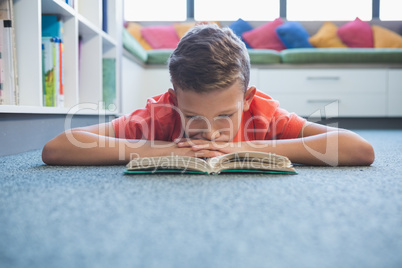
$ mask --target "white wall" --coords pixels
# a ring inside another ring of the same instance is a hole
[[[158,67],[144,68],[137,63],[127,57],[123,57],[122,64],[122,96],[121,100],[122,114],[130,113],[139,108],[143,108],[146,104],[146,100],[150,97],[164,93],[171,87],[170,78],[167,67]]]

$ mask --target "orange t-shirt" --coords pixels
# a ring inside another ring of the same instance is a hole
[[[183,136],[181,120],[178,109],[174,104],[168,92],[149,99],[145,108],[136,110],[132,113],[113,120],[112,122],[116,138],[172,141]],[[293,113],[290,113],[283,109],[279,108],[279,103],[260,91],[257,91],[250,106],[249,110],[243,113],[240,127],[233,141],[234,142],[258,140],[288,139],[297,138],[306,120]]]

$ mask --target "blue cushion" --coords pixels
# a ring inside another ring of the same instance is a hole
[[[276,28],[276,32],[278,36],[287,48],[314,48],[308,40],[309,39],[309,35],[305,28],[298,22],[294,21],[288,21],[281,25]]]
[[[247,48],[251,48],[249,44],[242,38],[242,34],[248,31],[253,30],[253,27],[247,22],[241,19],[238,19],[238,20],[229,25],[229,26],[238,37],[242,39],[242,40],[246,45]]]

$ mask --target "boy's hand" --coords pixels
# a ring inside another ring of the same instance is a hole
[[[199,148],[200,149],[194,149],[190,146],[181,146],[181,147],[177,145],[177,147],[171,151],[170,152],[174,154],[185,156],[189,156],[201,158],[209,158],[219,156],[224,154],[226,154],[216,150],[203,149]]]
[[[180,140],[176,140],[175,142],[179,148],[191,148],[191,150],[197,153],[201,153],[212,156],[204,156],[209,157],[217,156],[234,152],[250,150],[253,150],[249,145],[243,142],[220,142],[204,140],[199,140],[184,139]]]

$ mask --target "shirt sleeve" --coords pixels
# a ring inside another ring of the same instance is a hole
[[[283,109],[277,108],[272,119],[269,127],[269,131],[267,134],[266,139],[292,139],[297,138],[306,121],[307,120],[299,116],[294,113],[290,113]]]
[[[139,109],[128,115],[125,115],[113,120],[112,123],[116,138],[133,139],[147,139],[147,138],[151,123],[151,117],[146,109]]]

